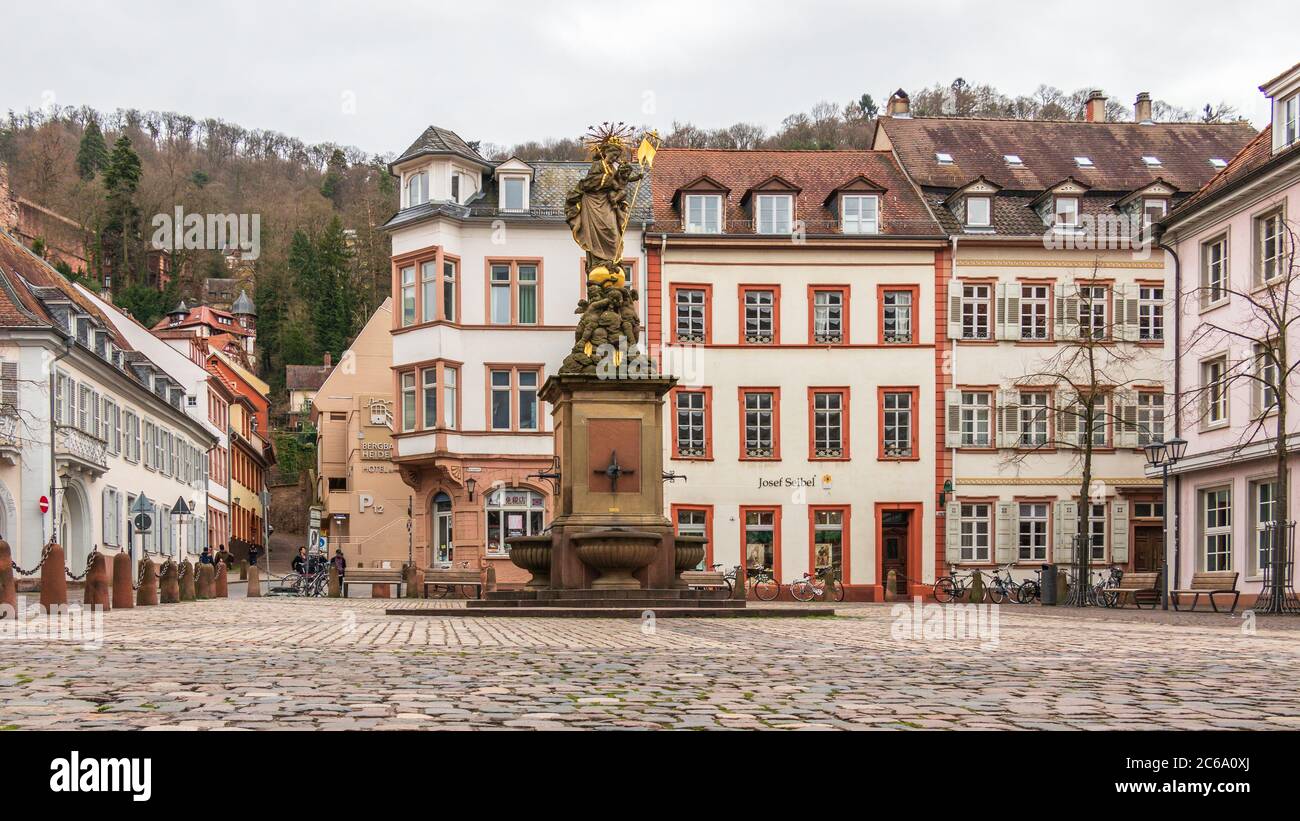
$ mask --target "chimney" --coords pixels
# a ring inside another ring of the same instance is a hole
[[[325,351],[323,355],[323,366],[328,368],[332,366],[332,357],[330,351]]]
[[[906,92],[900,88],[891,96],[887,104],[886,115],[892,117],[906,118],[910,117],[910,99]]]
[[[1105,104],[1107,99],[1100,90],[1093,90],[1089,95],[1085,104],[1085,119],[1089,122],[1104,122],[1106,119]]]
[[[1150,93],[1145,91],[1139,93],[1136,98],[1135,105],[1135,122],[1142,124],[1151,124],[1154,122],[1152,114],[1152,103]]]
[[[19,210],[16,198],[12,196],[10,189],[8,167],[0,160],[0,230],[16,233],[19,221]]]

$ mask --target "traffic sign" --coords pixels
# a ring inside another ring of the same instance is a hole
[[[130,513],[151,513],[153,508],[153,502],[145,495],[141,493],[132,504],[130,508]]]
[[[39,509],[42,514],[47,513],[50,505],[48,497],[42,495],[39,500]]]
[[[135,515],[133,519],[133,527],[135,532],[141,534],[147,533],[151,530],[153,522],[151,514],[142,512]]]

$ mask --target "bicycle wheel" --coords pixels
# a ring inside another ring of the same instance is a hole
[[[955,581],[949,576],[939,578],[934,585],[933,593],[936,600],[941,603],[949,603],[953,601],[959,592]]]
[[[844,601],[845,591],[843,584],[837,579],[833,579],[831,593],[834,601],[840,602]]]
[[[792,597],[798,601],[803,602],[812,601],[815,596],[815,592],[811,584],[804,580],[791,583],[790,590]]]
[[[1017,594],[1017,601],[1021,604],[1031,604],[1038,595],[1037,585],[1031,581],[1027,581],[1019,587]]]
[[[756,580],[754,587],[755,594],[758,599],[764,601],[771,601],[776,599],[780,595],[781,585],[773,578],[769,576]]]
[[[1004,602],[1006,598],[1006,592],[999,583],[998,585],[991,585],[986,588],[986,594],[992,603],[996,604],[1000,604]]]
[[[734,596],[734,585],[732,579],[728,578],[723,578],[723,588],[726,592],[726,597],[729,599]]]
[[[462,598],[469,599],[475,599],[479,597],[479,587],[472,585],[460,585],[460,594]]]

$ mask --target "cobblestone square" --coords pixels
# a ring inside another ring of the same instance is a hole
[[[1300,634],[1290,623],[1260,619],[1257,630],[1244,630],[1240,616],[1089,612],[1001,607],[997,642],[896,639],[889,605],[846,605],[828,619],[660,620],[649,630],[639,622],[595,619],[450,619],[384,615],[384,607],[450,607],[457,602],[268,599],[215,601],[118,611],[105,615],[105,642],[98,650],[70,642],[0,641],[0,729],[364,729],[591,728],[760,729],[1293,729],[1300,726],[1300,692],[1290,685],[1300,672]]]

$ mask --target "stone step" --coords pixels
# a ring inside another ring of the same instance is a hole
[[[450,608],[400,608],[385,610],[387,615],[407,617],[451,618],[523,617],[544,618],[615,618],[642,619],[646,608],[628,607],[517,607]],[[658,607],[652,609],[656,619],[671,618],[794,618],[835,616],[835,610],[818,608],[752,607],[741,608],[727,607]]]
[[[616,601],[634,599],[674,600],[691,601],[724,601],[728,599],[725,591],[688,589],[641,589],[619,590],[575,589],[551,590],[536,590],[496,591],[486,594],[485,601],[536,601],[584,599]]]
[[[498,607],[526,607],[540,609],[546,609],[570,607],[585,608],[647,608],[651,609],[663,607],[686,608],[712,607],[717,608],[744,608],[745,602],[738,600],[705,601],[697,600],[679,600],[644,598],[611,600],[602,599],[526,600],[472,600],[467,603],[467,607],[475,610]]]

